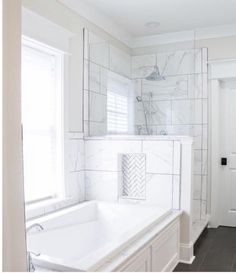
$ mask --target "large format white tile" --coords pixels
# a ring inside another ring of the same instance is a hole
[[[147,101],[143,103],[146,105],[146,109],[148,109],[150,107],[151,117],[150,121],[151,125],[166,125],[171,124],[171,102],[169,101],[152,101],[149,107],[149,102]]]
[[[126,77],[123,76],[118,74],[111,71],[108,71],[107,90],[109,91],[120,95],[129,97],[132,93],[132,81]]]
[[[155,55],[143,55],[139,56],[133,56],[131,59],[132,66],[131,64],[132,70],[132,78],[143,78],[150,74],[153,70],[153,68],[155,64]]]
[[[202,101],[199,99],[195,100],[177,100],[172,102],[172,122],[174,125],[183,124],[189,125],[198,124],[202,124]]]
[[[68,171],[70,172],[79,171],[84,169],[84,142],[83,140],[75,139],[69,139],[68,142],[66,153],[66,162],[68,165]]]
[[[143,152],[146,153],[146,161],[147,171],[148,173],[165,174],[172,174],[173,172],[173,141],[143,141]]]
[[[90,116],[89,114],[90,121],[99,122],[106,122],[107,108],[107,97],[103,95],[92,92],[91,91],[89,96],[90,98],[90,108],[89,106]]]
[[[134,102],[134,107],[135,123],[137,125],[144,125],[145,123],[145,116],[144,111],[146,110],[146,106],[141,102]]]
[[[194,149],[202,149],[202,145],[203,131],[202,132],[203,128],[202,125],[192,125],[194,126],[190,126],[190,135],[193,136],[194,139],[192,140],[194,141],[193,145]]]
[[[187,76],[168,76],[162,81],[153,81],[142,80],[142,94],[143,98],[147,100],[149,97],[151,92],[152,96],[152,100],[166,100],[183,99],[187,99],[188,97],[188,80]]]
[[[95,64],[91,62],[90,61],[89,68],[89,90],[99,93],[100,93],[100,69],[99,65]]]
[[[107,126],[106,121],[102,122],[96,122],[90,121],[87,123],[85,123],[85,131],[89,132],[89,136],[103,136],[107,135]]]
[[[109,67],[109,46],[108,42],[107,42],[93,33],[91,32],[89,32],[89,56],[91,61],[95,63],[104,67]]]
[[[203,98],[203,74],[192,74],[188,76],[188,92],[189,96],[188,97],[192,99],[198,99]],[[205,95],[205,91],[204,89],[204,93]]]
[[[146,188],[147,203],[159,206],[163,208],[172,208],[172,175],[165,175],[151,174],[147,174],[146,181],[147,181]]]
[[[81,172],[73,172],[68,174],[68,178],[66,184],[66,192],[67,198],[71,198],[78,201],[79,202],[81,202],[85,200],[85,186],[84,175],[84,171],[79,171]]]
[[[127,77],[130,77],[131,75],[131,56],[127,53],[118,48],[111,45],[110,46],[110,68],[111,70]]]
[[[108,83],[108,79],[110,71],[108,69],[101,67],[101,73],[100,86],[100,90],[101,94],[107,95]]]
[[[116,201],[118,200],[118,196],[119,184],[120,174],[117,172],[111,172],[91,171],[86,171],[85,173],[85,177],[86,191],[85,189],[86,196],[86,200],[92,200],[111,201]]]
[[[194,69],[193,73],[203,73],[202,68],[203,70],[202,61],[202,50],[200,47],[199,49],[195,49],[193,50],[194,54]]]
[[[177,51],[170,53],[166,54],[166,64],[166,68],[164,72],[165,75],[173,75],[188,74],[193,73],[194,69],[194,56],[192,51],[184,51],[180,50],[182,51]]]
[[[114,171],[121,170],[121,153],[141,153],[141,141],[116,141],[110,140],[112,141],[98,140],[89,140],[85,142],[85,158],[86,170],[99,170]]]
[[[133,81],[132,79],[132,87],[134,91],[135,98],[134,99],[135,103],[137,101],[136,97],[139,96],[141,97],[142,95],[142,80],[138,79],[134,79]]]

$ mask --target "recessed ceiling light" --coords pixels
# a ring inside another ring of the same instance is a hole
[[[155,29],[159,27],[160,25],[160,23],[155,21],[150,21],[152,22],[147,22],[144,26],[147,28],[151,29]]]

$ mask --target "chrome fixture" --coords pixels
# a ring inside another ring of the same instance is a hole
[[[161,130],[159,134],[162,135],[168,135],[168,132],[165,130]]]
[[[32,255],[36,256],[40,256],[40,253],[36,253],[29,251],[27,253],[27,271],[29,272],[33,272],[35,271],[35,267],[33,263],[32,256]]]
[[[156,56],[156,63],[155,63],[153,72],[145,78],[146,80],[151,81],[160,81],[165,80],[165,77],[160,74],[159,67],[157,65],[157,54]]]
[[[43,226],[38,223],[35,223],[31,225],[26,229],[26,233],[28,233],[31,229],[36,228],[38,228],[40,230],[44,230]]]
[[[143,110],[145,121],[145,126],[147,135],[150,135],[150,131],[148,125],[148,112],[145,107],[143,100],[141,96],[137,96],[136,99],[138,102],[142,102]],[[141,130],[140,131],[141,133]]]
[[[35,271],[35,267],[33,263],[32,256],[32,255],[37,256],[41,255],[39,254],[41,253],[35,253],[31,251],[27,251],[27,266],[28,272],[33,272]],[[43,226],[38,223],[35,223],[31,225],[26,229],[26,233],[27,235],[29,231],[35,228],[37,228],[39,230],[44,230]]]

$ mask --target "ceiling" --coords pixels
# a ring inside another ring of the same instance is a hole
[[[103,28],[108,27],[110,21],[110,29],[118,29],[130,37],[137,38],[145,36],[192,30],[198,28],[205,28],[214,27],[222,25],[229,25],[236,24],[236,0],[58,0],[89,20],[101,26],[99,22],[103,20]],[[160,26],[156,28],[149,28],[145,27],[145,24],[152,21],[159,22]],[[94,21],[94,19],[99,12],[100,20]],[[85,12],[85,6],[87,7],[87,11]]]

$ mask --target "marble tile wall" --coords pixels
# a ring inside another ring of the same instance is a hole
[[[129,133],[142,134],[146,134],[144,113],[143,109],[143,103],[146,110],[150,109],[150,114],[148,122],[152,135],[158,135],[167,133],[169,135],[189,135],[194,137],[194,157],[195,161],[194,170],[194,207],[193,211],[194,221],[206,218],[207,207],[206,207],[208,175],[207,170],[208,144],[208,119],[207,52],[207,48],[178,50],[170,52],[163,52],[155,54],[132,56],[115,47],[91,32],[85,31],[84,92],[84,128],[85,136],[101,136],[107,134],[107,92],[109,89],[113,90],[117,88],[129,94],[130,100],[132,102],[129,106],[129,115],[132,111],[129,127]],[[153,71],[156,60],[161,73],[165,76],[166,81],[152,82],[143,79]],[[141,96],[143,100],[142,104],[136,100],[136,96]],[[111,171],[108,163],[108,169],[105,165],[103,170]],[[109,175],[104,173],[104,180]],[[152,95],[150,104],[150,92]],[[115,81],[115,85],[110,83]]]
[[[189,135],[194,137],[194,180],[193,209],[194,221],[201,219],[205,219],[207,211],[206,203],[207,195],[207,177],[208,173],[207,168],[208,146],[208,89],[207,82],[208,78],[207,69],[207,48],[202,49],[180,50],[172,52],[161,53],[146,55],[133,56],[131,61],[132,63],[132,76],[134,83],[136,95],[143,98],[144,104],[135,101],[135,127],[136,133],[146,134],[144,113],[143,107],[151,112],[148,121],[152,134],[157,135],[165,133],[169,135]],[[145,77],[151,73],[156,57],[161,74],[165,76],[166,81],[152,82],[145,80]]]
[[[132,82],[131,79],[131,56],[127,53],[118,48],[115,47],[103,39],[94,34],[94,33],[85,29],[84,36],[84,129],[85,135],[96,136],[107,134],[107,92],[109,91],[113,92],[122,91],[130,95]]]
[[[136,202],[154,204],[166,208],[170,208],[179,209],[180,185],[180,162],[181,146],[180,141],[164,140],[120,140],[113,139],[109,140],[99,139],[87,139],[85,142],[85,189],[86,200],[91,200],[95,199],[99,200],[116,201],[121,198],[122,170],[122,154],[139,153],[145,154],[146,158],[146,198]]]
[[[66,187],[65,191],[66,193],[66,197],[75,200],[76,203],[81,202],[85,200],[85,194],[84,175],[85,161],[84,163],[85,151],[83,134],[79,133],[67,133],[67,139],[65,149],[65,175]]]

